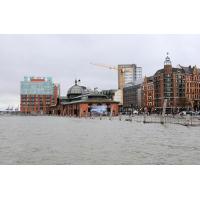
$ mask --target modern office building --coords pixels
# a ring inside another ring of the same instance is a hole
[[[134,76],[135,81],[141,80],[142,78],[142,67],[137,67],[136,65],[135,72],[135,78]]]
[[[118,87],[119,91],[118,93],[120,97],[120,104],[123,105],[124,103],[124,96],[123,91],[124,93],[124,88],[127,87],[137,84],[136,82],[141,79],[142,79],[142,69],[141,67],[137,67],[136,64],[121,64],[123,65],[118,65]]]
[[[143,108],[144,104],[143,106],[143,85],[142,83],[140,84],[134,85],[126,87],[123,90],[123,107],[124,111],[129,112],[130,112],[136,109],[138,110]]]
[[[130,84],[134,84],[136,80],[142,79],[142,69],[141,67],[137,67],[136,64],[126,64],[122,65],[118,65],[118,89],[124,90],[122,89]]]
[[[20,95],[21,99],[20,104],[20,110],[22,113],[41,114],[45,114],[50,106],[55,105],[57,104],[57,100],[60,94],[60,85],[58,84],[53,83],[52,78],[50,77],[24,77],[24,81],[21,81],[20,90]]]
[[[75,85],[69,88],[69,89],[66,96],[64,97],[60,97],[59,100],[56,105],[50,107],[48,113],[52,115],[72,116],[79,117],[87,117],[95,115],[110,115],[114,116],[118,115],[118,104],[120,103],[113,100],[106,95],[102,94],[97,91],[92,91],[88,89],[84,86],[79,85],[77,81],[75,81]]]

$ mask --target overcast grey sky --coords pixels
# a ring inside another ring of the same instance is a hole
[[[81,79],[82,84],[92,88],[97,87],[100,89],[106,89],[117,88],[117,72],[90,65],[90,62],[107,64],[111,65],[124,64],[130,64],[134,63],[143,68],[143,75],[150,75],[154,74],[156,70],[163,67],[163,62],[168,51],[174,67],[178,64],[185,65],[200,65],[200,35],[0,35],[0,69],[1,73],[0,84],[0,108],[10,105],[19,105],[19,97],[20,82],[24,76],[52,76],[54,81],[61,84],[61,94],[65,95],[68,89],[74,82],[75,77]]]

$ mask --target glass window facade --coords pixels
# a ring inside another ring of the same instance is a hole
[[[24,81],[21,81],[20,92],[21,95],[53,95],[54,91],[54,83],[53,83],[51,78],[46,79],[48,80],[42,81],[41,82],[39,81],[37,82],[31,81],[26,77],[25,76]]]

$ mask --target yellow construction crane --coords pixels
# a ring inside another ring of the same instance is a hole
[[[120,69],[118,66],[115,66],[102,64],[90,63],[90,64],[95,66],[102,67],[113,70],[117,70],[118,72],[119,68],[121,73],[123,73],[128,72],[126,71],[131,71],[131,69],[130,68],[126,68],[128,69],[121,67]]]
[[[109,65],[101,64],[94,63],[90,63],[90,64],[95,66],[102,67],[113,70],[118,70],[118,67]]]
[[[124,86],[125,88],[126,72],[129,72],[133,74],[133,69],[124,67],[124,65],[113,66],[109,65],[101,64],[91,63],[89,64],[94,65],[99,67],[108,68],[106,69],[114,70],[118,72],[118,89],[121,89],[123,91]],[[121,101],[122,103],[122,100]]]

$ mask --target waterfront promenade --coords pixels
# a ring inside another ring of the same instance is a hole
[[[83,119],[111,120],[127,121],[131,122],[146,123],[153,123],[170,124],[174,124],[188,126],[200,126],[200,115],[193,116],[187,115],[188,116],[172,115],[165,115],[163,118],[163,116],[159,114],[155,114],[149,115],[139,114],[141,115],[121,115],[113,117],[109,116],[97,116],[93,117],[89,116],[87,117],[83,117]],[[1,113],[0,112],[0,117],[3,116],[28,116],[26,117],[35,116],[46,116],[55,117],[73,118],[74,117],[58,115],[46,115],[42,114],[42,115],[37,114],[33,115],[29,114],[28,115],[18,112],[13,112],[11,113],[5,112]],[[75,117],[76,118],[80,118],[79,117]]]
[[[163,117],[161,116],[163,115],[149,115],[151,116],[143,115],[134,115],[136,116],[126,117],[122,117],[126,119],[124,120],[131,121],[147,123],[153,123],[170,124],[174,124],[188,126],[200,126],[200,116],[184,116],[174,115],[176,116],[171,115],[167,115]]]

